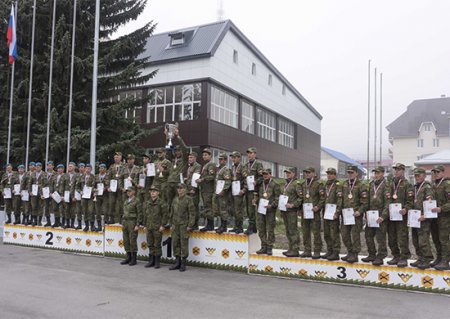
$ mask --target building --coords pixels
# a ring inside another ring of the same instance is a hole
[[[386,127],[389,132],[389,139],[392,146],[390,150],[394,163],[399,162],[404,164],[409,167],[414,167],[414,163],[430,155],[449,148],[450,144],[449,136],[450,114],[450,98],[443,96],[441,98],[417,100],[414,101],[408,106],[406,111],[390,124]]]
[[[428,175],[431,175],[431,171],[435,165],[442,165],[446,168],[445,169],[444,173],[446,177],[450,178],[450,149],[446,149],[441,151],[425,157],[415,162],[415,166],[424,168],[427,172]]]
[[[327,168],[335,168],[337,172],[337,178],[347,178],[347,165],[356,165],[358,168],[358,174],[360,177],[366,175],[366,170],[361,164],[342,153],[325,147],[321,147],[321,161],[320,174],[321,178],[325,179],[327,174],[326,173]]]
[[[154,128],[167,123],[178,122],[183,136],[187,144],[197,151],[205,147],[213,148],[215,158],[220,151],[230,152],[236,150],[244,154],[248,147],[253,146],[258,149],[258,158],[262,160],[266,167],[271,167],[275,175],[281,176],[285,166],[303,167],[312,165],[318,167],[320,162],[321,122],[322,116],[272,64],[230,20],[226,20],[209,24],[154,35],[150,37],[146,46],[145,56],[151,56],[151,67],[143,73],[157,69],[157,76],[133,92],[122,92],[122,95],[141,94],[150,96],[148,104],[136,109],[128,111],[126,116],[133,117],[147,128]],[[166,142],[161,128],[161,133],[143,141],[143,145],[150,150],[160,147]]]

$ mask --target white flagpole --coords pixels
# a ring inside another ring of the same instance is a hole
[[[12,134],[12,116],[14,89],[15,67],[15,60],[12,65],[11,71],[12,73],[11,77],[10,98],[9,118],[8,131],[7,152],[7,161],[5,162],[9,163],[10,161],[11,136]],[[18,4],[16,0],[14,12],[14,21],[15,27],[17,24],[17,8]],[[17,45],[17,38],[16,40],[16,47]]]
[[[30,63],[30,72],[28,102],[28,113],[27,128],[26,151],[26,156],[25,160],[26,170],[28,170],[29,154],[30,135],[31,117],[31,113],[32,91],[33,72],[34,52],[35,29],[36,11],[36,0],[34,0],[33,3],[33,8],[32,31],[32,40],[31,44]]]
[[[46,143],[45,164],[46,170],[47,172],[47,168],[49,153],[49,140],[51,120],[51,113],[52,91],[52,85],[53,69],[54,47],[55,22],[56,18],[56,0],[54,0],[53,3],[52,27],[51,43],[50,62],[49,80],[48,97],[48,103],[47,126]]]
[[[72,108],[73,102],[73,88],[74,66],[75,45],[76,25],[76,16],[77,0],[74,0],[73,21],[72,44],[71,61],[70,68],[71,66],[70,77],[70,84],[69,99],[68,122],[68,129],[67,146],[66,163],[66,167],[68,167],[70,160],[71,135]]]
[[[367,175],[366,177],[368,181],[370,178],[370,163],[369,165],[370,157],[370,109],[371,95],[370,97],[371,89],[371,61],[369,58],[368,63],[368,111],[367,115],[368,119],[367,128],[367,165],[366,163]]]
[[[92,102],[91,129],[90,157],[90,162],[93,167],[93,172],[95,172],[96,146],[96,126],[97,104],[97,86],[98,64],[99,38],[99,33],[100,11],[100,0],[96,0],[95,23],[94,49],[93,72],[93,79]]]

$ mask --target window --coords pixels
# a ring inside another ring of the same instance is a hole
[[[276,137],[275,135],[276,123],[276,119],[274,114],[268,111],[264,110],[260,108],[257,108],[257,135],[268,140],[275,142]]]
[[[432,124],[430,123],[425,123],[423,124],[424,130],[425,131],[431,131]]]
[[[423,148],[424,146],[424,140],[422,139],[418,139],[417,142],[417,147],[419,148]]]
[[[135,91],[130,91],[126,92],[124,91],[119,94],[115,100],[115,101],[119,101],[123,104],[125,111],[125,115],[124,113],[125,118],[129,119],[133,119],[134,122],[141,123],[141,114],[142,106],[137,104],[142,98],[142,90],[137,90]]]
[[[239,51],[235,50],[233,52],[233,62],[236,64],[238,64],[238,52]]]
[[[238,128],[238,99],[234,96],[225,91],[214,86],[212,86],[211,97],[211,119],[215,120],[221,123],[228,125],[232,127]]]
[[[268,76],[268,85],[271,86],[272,86],[272,76],[270,73]]]
[[[280,118],[278,120],[278,143],[282,145],[290,148],[294,148],[294,144],[295,128],[293,123],[287,120]]]
[[[254,106],[246,101],[242,100],[241,105],[241,130],[242,130],[249,133],[254,134]]]
[[[252,75],[256,76],[256,64],[254,63],[252,63]]]
[[[277,173],[278,173],[277,177],[281,178],[285,178],[286,174],[285,176],[284,170],[288,168],[290,166],[281,165],[283,164],[278,164],[278,168]]]
[[[272,171],[272,175],[275,176],[276,176],[277,171],[275,169],[275,163],[272,162],[259,159],[258,159],[262,164],[264,169],[270,168]]]
[[[195,83],[191,84],[188,84],[156,88],[149,90],[149,98],[147,110],[146,123],[173,122],[198,119],[200,115],[201,99],[201,83]]]
[[[286,95],[286,87],[283,83],[282,90],[282,95]]]
[[[175,46],[182,45],[184,42],[184,34],[182,32],[178,32],[178,33],[171,34],[169,35],[171,38],[171,46]]]
[[[438,138],[434,138],[433,141],[433,147],[439,147],[439,139]]]

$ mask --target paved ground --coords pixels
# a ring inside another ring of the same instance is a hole
[[[119,265],[118,259],[86,256],[41,249],[12,246],[0,244],[0,318],[181,318],[403,318],[448,318],[450,300],[448,296],[361,287],[355,287],[249,275],[240,273],[190,267],[186,272],[168,271],[166,264],[159,270],[143,268],[144,261],[133,267]]]

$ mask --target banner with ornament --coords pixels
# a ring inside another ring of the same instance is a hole
[[[351,264],[339,261],[333,261],[317,260],[298,258],[288,258],[283,256],[280,251],[274,251],[274,256],[251,254],[249,261],[249,273],[276,276],[280,276],[319,281],[323,281],[354,284],[413,290],[446,293],[450,293],[450,271],[439,271],[432,269],[426,270],[422,270],[410,267],[403,268],[399,268],[395,266],[374,266],[370,264],[360,263]]]
[[[104,249],[104,244],[103,233],[99,232],[87,232],[58,228],[17,225],[5,224],[3,232],[3,242],[6,244],[10,244],[33,247],[38,247],[66,251],[77,252],[100,255],[103,255]]]
[[[259,247],[259,239],[257,235],[248,236],[229,233],[219,234],[212,232],[202,232],[196,231],[191,233],[189,241],[189,254],[188,261],[190,265],[201,266],[219,269],[230,269],[243,271],[247,271],[249,251],[256,251]],[[114,257],[125,256],[122,235],[122,229],[120,225],[107,225],[105,231],[105,255]],[[171,232],[167,229],[163,234],[163,253],[162,260],[168,261],[174,258],[172,251]],[[146,240],[146,235],[143,228],[140,228],[138,236],[138,255],[139,259],[147,259],[149,252]]]

